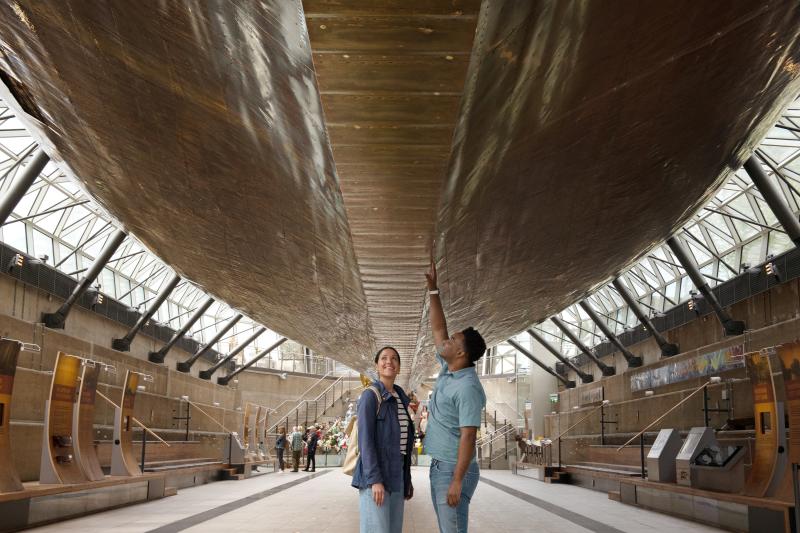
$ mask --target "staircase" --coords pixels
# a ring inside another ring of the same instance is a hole
[[[267,429],[267,434],[273,436],[272,440],[274,443],[274,435],[280,426],[289,428],[300,425],[304,426],[343,414],[347,407],[347,403],[354,399],[361,388],[360,380],[356,376],[349,375],[341,376],[331,383],[323,390],[310,399],[302,397],[285,409],[284,403],[278,406],[278,417],[275,423]],[[316,387],[311,387],[304,395],[313,390]]]
[[[482,437],[476,443],[480,468],[497,469],[510,469],[510,461],[516,461],[516,456],[514,447],[516,431],[513,424],[507,423],[496,428],[496,430]]]

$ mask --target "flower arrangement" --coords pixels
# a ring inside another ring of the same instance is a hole
[[[341,422],[338,418],[327,431],[323,437],[322,443],[322,448],[325,453],[333,452],[339,454],[342,450],[346,450],[346,436],[341,427]]]

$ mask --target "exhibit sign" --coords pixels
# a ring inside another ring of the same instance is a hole
[[[15,373],[22,344],[18,341],[7,339],[0,339],[0,493],[4,492],[21,491],[23,487],[18,474],[14,466],[14,462],[11,455],[10,428],[10,410]]]
[[[744,345],[740,344],[678,361],[671,362],[657,368],[643,370],[632,374],[630,381],[632,393],[697,378],[716,374],[733,369],[744,367]]]
[[[81,373],[83,366],[83,361],[80,357],[58,352],[52,378],[49,400],[46,401],[40,476],[40,484],[73,484],[88,481],[77,459],[75,451],[74,418],[77,405]]]

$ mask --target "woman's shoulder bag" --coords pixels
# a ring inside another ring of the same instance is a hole
[[[358,433],[357,416],[353,415],[345,432],[347,436],[347,452],[342,466],[342,470],[344,474],[352,476],[355,470],[359,455],[358,440]],[[367,388],[374,393],[377,399],[376,417],[380,409],[382,398],[379,390],[375,386],[371,385]]]

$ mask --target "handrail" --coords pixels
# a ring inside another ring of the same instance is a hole
[[[330,371],[317,380],[306,390],[298,396],[292,399],[287,399],[280,403],[274,410],[276,412],[285,404],[292,402],[298,402],[302,401],[303,397],[316,387],[319,383],[328,378],[328,377],[334,372]]]
[[[275,423],[267,429],[267,433],[271,433],[275,431],[278,426],[285,420],[287,420],[292,413],[295,412],[299,415],[299,409],[305,405],[306,410],[305,414],[308,415],[308,405],[312,402],[316,403],[320,401],[321,398],[326,397],[328,392],[341,382],[343,382],[346,376],[339,376],[337,379],[313,400],[300,400],[293,409],[289,410],[285,415],[280,417]]]
[[[654,425],[665,418],[669,414],[691,398],[696,394],[707,387],[710,384],[719,383],[721,379],[717,378],[713,378],[699,387],[679,402],[658,418],[650,423],[633,437],[617,449],[618,454],[620,451]]]
[[[153,436],[160,441],[160,442],[168,447],[171,445],[162,438],[137,419],[136,417],[131,416],[131,420],[138,425],[145,431]],[[118,409],[120,408],[117,404],[98,390],[95,390],[96,394],[113,406]]]
[[[514,413],[517,418],[524,418],[512,405],[507,402],[493,402],[487,399],[487,405],[490,404],[494,406],[495,408],[499,407],[504,406],[508,409]],[[505,417],[506,413],[503,412],[502,409],[495,409],[495,410],[502,412]]]
[[[231,431],[218,421],[212,416],[201,408],[195,403],[187,399],[186,401],[191,405],[195,407],[199,412],[203,414],[210,419],[227,433],[231,433]]]
[[[494,432],[490,435],[487,435],[480,440],[476,442],[476,446],[484,446],[495,441],[496,440],[507,435],[507,434],[512,432],[516,429],[514,425],[509,423],[504,427]],[[488,441],[485,439],[489,439]]]
[[[585,420],[599,409],[605,406],[611,405],[609,400],[603,400],[600,405],[597,406],[586,414],[586,415],[576,422],[571,426],[561,433],[556,437],[550,440],[555,441],[559,439],[564,435],[570,431]]]

